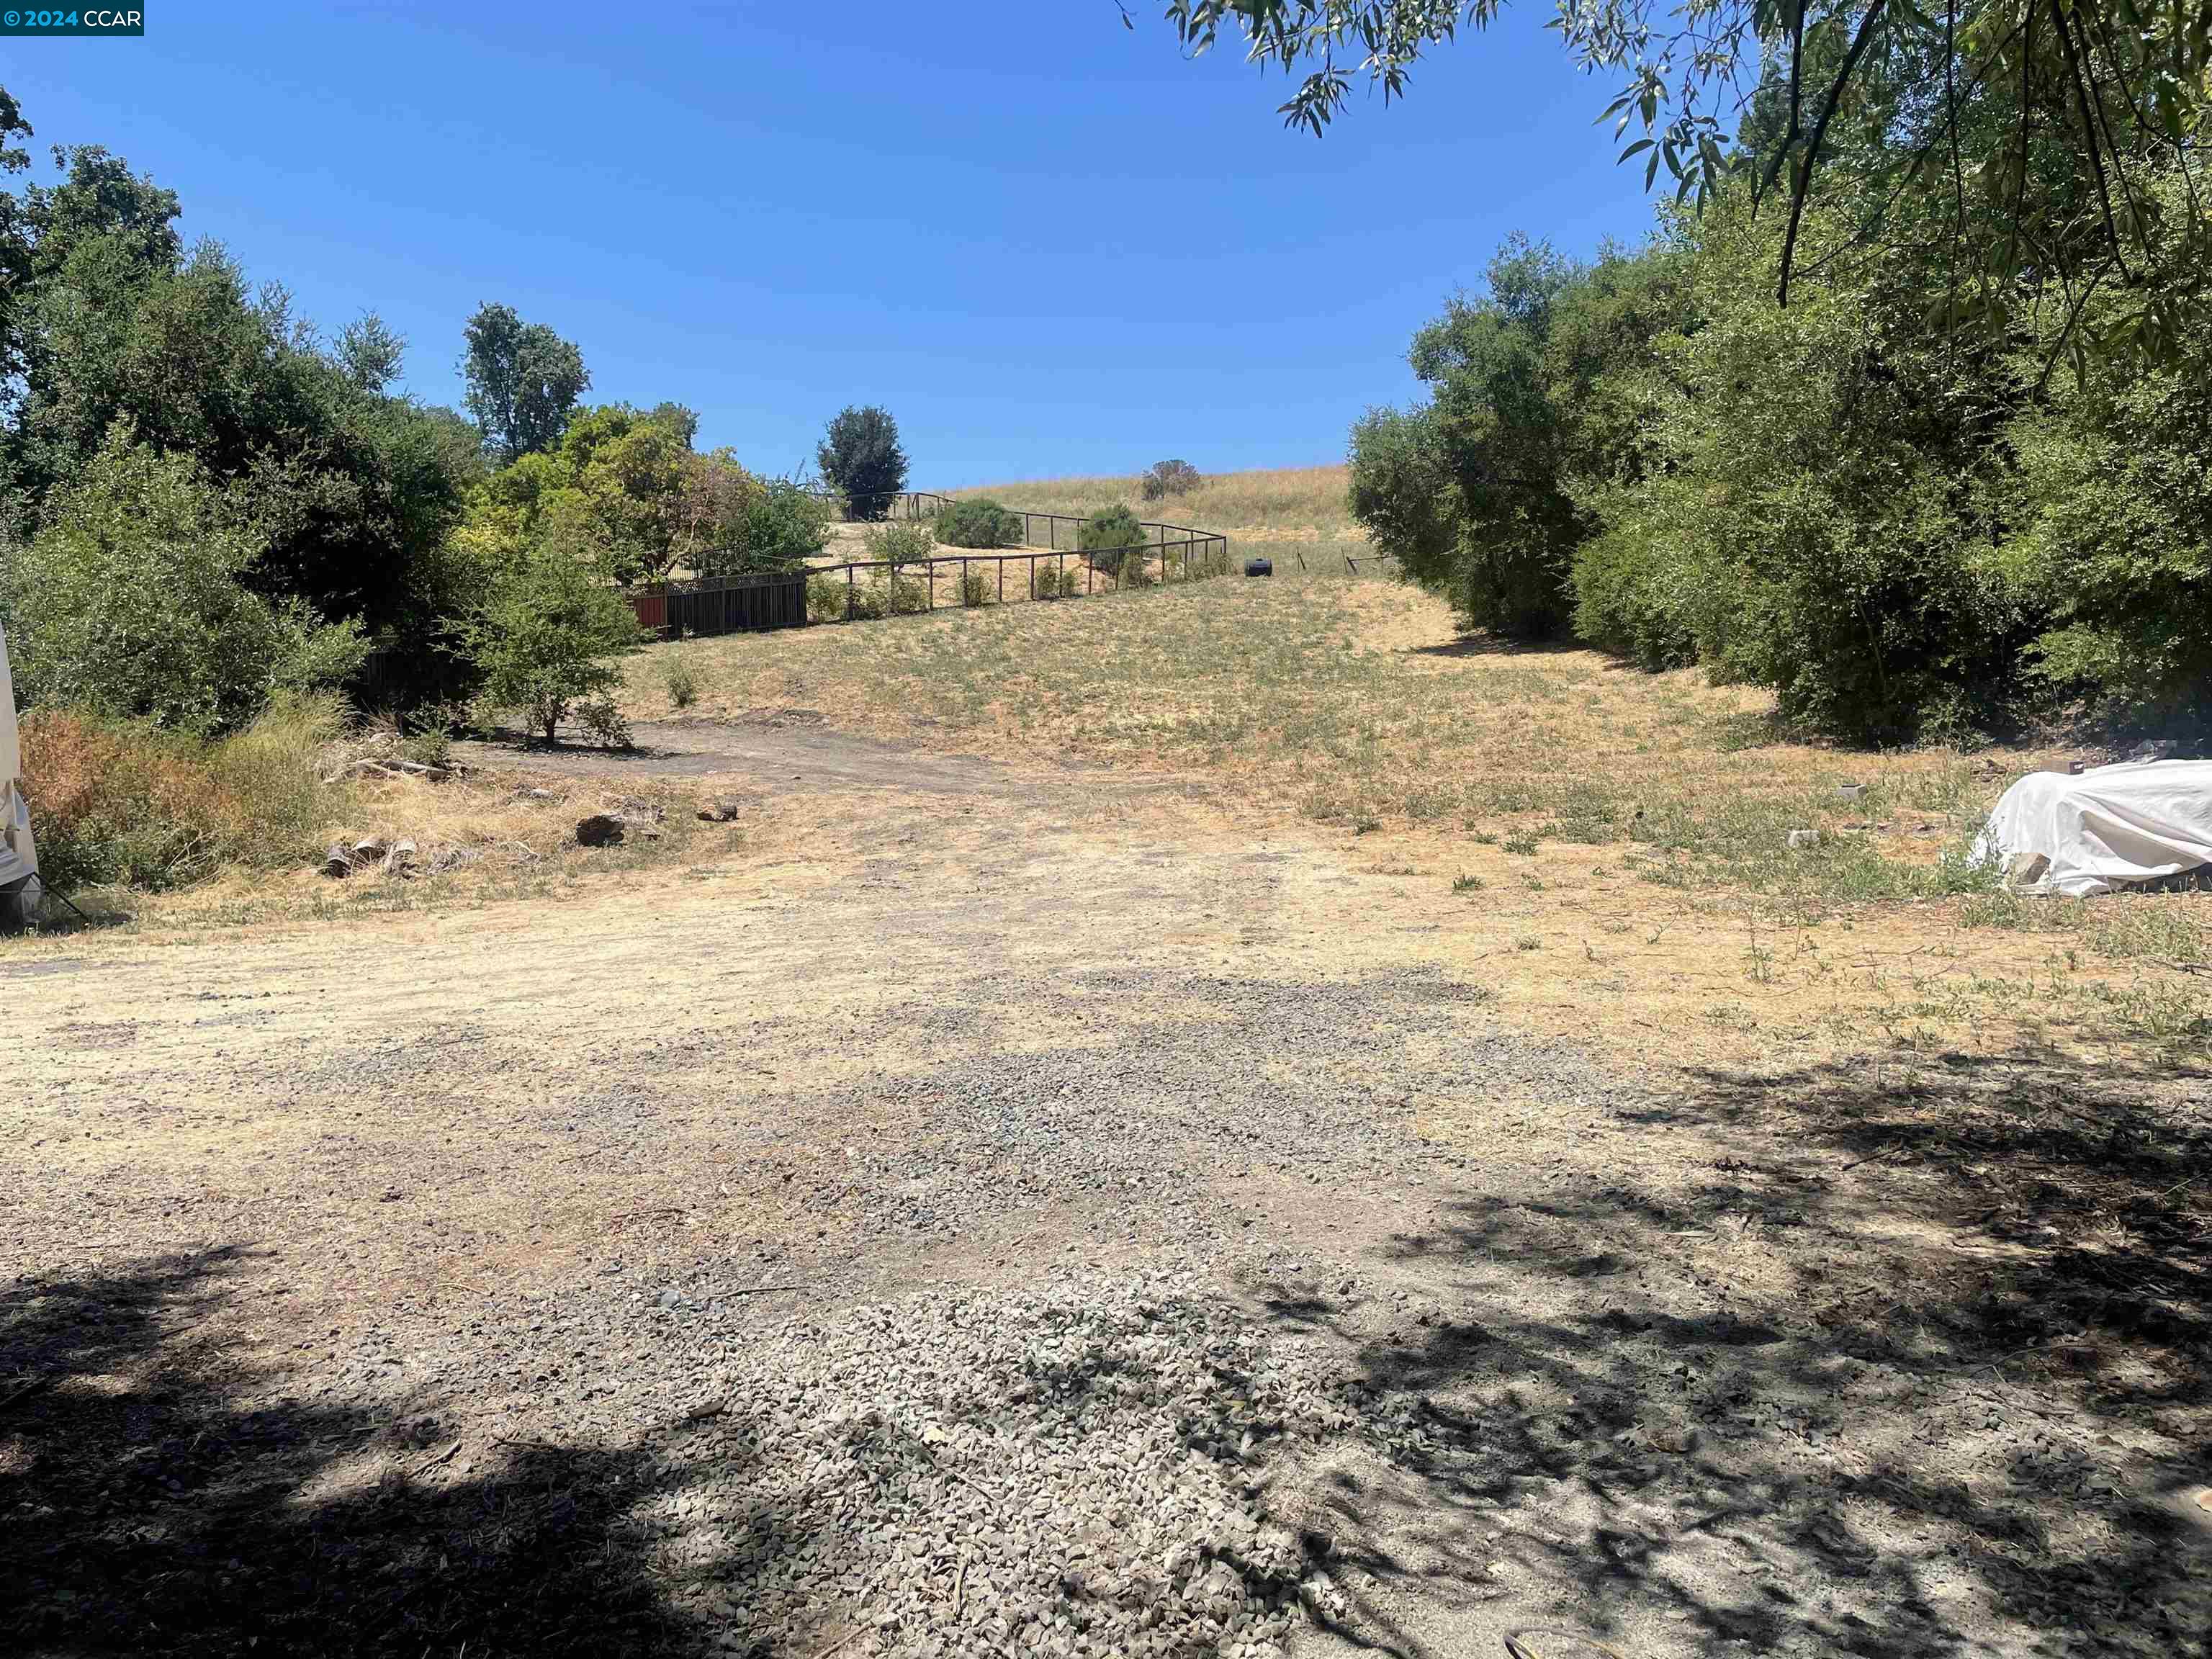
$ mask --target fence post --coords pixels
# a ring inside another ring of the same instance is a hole
[[[1005,559],[1002,556],[997,562],[998,567],[998,600],[1003,606],[1004,601],[1004,571]]]
[[[934,561],[933,557],[927,563],[926,586],[927,596],[927,609],[933,612],[934,605]],[[894,567],[893,578],[895,584],[896,579],[896,567]]]
[[[854,619],[855,598],[854,567],[848,564],[847,568],[848,580],[848,597],[845,618],[848,623]]]

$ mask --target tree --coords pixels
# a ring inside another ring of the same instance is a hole
[[[1577,495],[1577,484],[1635,470],[1635,417],[1606,391],[1606,377],[1649,357],[1650,338],[1673,314],[1672,258],[1662,246],[1632,254],[1611,247],[1587,266],[1516,234],[1492,258],[1481,295],[1454,297],[1441,317],[1415,335],[1409,362],[1431,392],[1430,404],[1407,412],[1372,411],[1353,431],[1350,500],[1355,514],[1407,576],[1451,599],[1468,623],[1516,638],[1552,638],[1567,630],[1571,560],[1596,525]]]
[[[900,446],[896,422],[888,412],[875,405],[859,407],[848,406],[830,422],[816,453],[823,479],[845,497],[850,516],[860,520],[879,520],[889,512],[894,498],[906,488],[908,461]]]
[[[401,372],[406,343],[371,311],[365,313],[341,332],[331,355],[349,382],[363,392],[380,395]]]
[[[2212,256],[2212,228],[2201,189],[2170,204],[2148,185],[2159,167],[2202,170],[2198,137],[2212,112],[2212,38],[2200,0],[1953,0],[1940,8],[1877,0],[1596,0],[1560,7],[1556,26],[1583,69],[1618,76],[1614,136],[1639,128],[1620,160],[1644,155],[1647,187],[1664,167],[1680,199],[1740,188],[1754,208],[1778,193],[1784,226],[1772,264],[1777,302],[1787,306],[1803,253],[1804,210],[1855,126],[1884,134],[1894,184],[1842,232],[1845,249],[1877,248],[1894,240],[1895,210],[1909,197],[1932,209],[1951,256],[1942,293],[1946,329],[1974,324],[1999,337],[2041,301],[2057,307],[2068,320],[2054,350],[2082,360],[2094,349],[2172,361],[2186,336],[2187,276]],[[1251,61],[1308,71],[1281,112],[1287,125],[1321,134],[1349,95],[1352,59],[1389,100],[1403,94],[1421,54],[1493,21],[1501,0],[1170,0],[1165,12],[1188,51],[1205,52],[1227,25],[1244,36]],[[2093,311],[2089,299],[2106,287],[2126,292],[2130,303]],[[2047,212],[2055,185],[2068,210]]]
[[[479,307],[465,328],[465,349],[461,366],[466,384],[465,404],[483,434],[486,450],[502,464],[548,449],[558,441],[572,410],[591,382],[579,349],[543,324],[525,324],[510,306],[488,303]]]
[[[1160,500],[1168,495],[1182,495],[1199,488],[1204,481],[1196,468],[1186,460],[1173,459],[1155,464],[1142,477],[1140,483],[1143,497],[1148,501]]]
[[[327,620],[356,620],[386,652],[393,696],[453,696],[456,662],[439,645],[444,621],[459,609],[471,579],[452,559],[447,541],[481,463],[475,436],[453,416],[362,385],[363,362],[320,350],[313,331],[294,317],[280,289],[252,293],[243,272],[216,244],[203,244],[174,269],[144,269],[141,236],[81,238],[63,265],[33,285],[20,309],[27,349],[21,398],[0,439],[0,493],[11,498],[18,537],[35,535],[48,501],[80,476],[118,422],[155,452],[191,459],[254,523],[259,552],[244,580],[271,601],[298,600]]]
[[[141,274],[173,270],[181,256],[182,245],[173,225],[182,209],[175,193],[155,185],[149,176],[132,174],[126,161],[100,146],[54,147],[52,158],[66,176],[55,186],[31,186],[25,197],[34,245],[30,276],[34,283],[57,276],[78,249],[95,240],[106,243]]]
[[[664,403],[647,414],[626,404],[609,404],[578,413],[552,450],[522,457],[489,478],[471,502],[462,541],[495,566],[511,564],[535,541],[550,516],[562,512],[588,526],[612,579],[622,585],[664,580],[680,568],[710,575],[760,568],[755,556],[763,539],[760,510],[770,488],[741,466],[727,449],[702,454],[688,447],[696,417],[680,405]],[[804,517],[817,530],[806,551],[819,550],[827,509],[816,501]]]
[[[483,696],[495,706],[519,710],[550,745],[556,739],[559,723],[580,703],[603,697],[622,684],[623,673],[612,659],[635,651],[642,640],[631,605],[611,584],[605,554],[589,517],[573,499],[556,506],[526,556],[498,581],[489,600],[465,627],[470,652],[483,677]]]
[[[157,454],[119,426],[54,505],[44,529],[9,559],[6,591],[16,685],[28,701],[213,734],[249,722],[276,691],[335,684],[359,665],[364,647],[357,624],[325,625],[297,599],[272,600],[251,590],[245,580],[264,548],[251,516],[190,457]]]

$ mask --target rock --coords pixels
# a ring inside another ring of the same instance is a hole
[[[333,843],[327,850],[321,866],[322,873],[330,878],[343,878],[350,874],[354,865],[346,848],[342,844]]]
[[[699,809],[697,814],[699,820],[713,823],[725,823],[733,821],[739,817],[743,804],[736,800],[725,799],[715,801]]]
[[[596,813],[581,819],[576,826],[575,837],[577,843],[589,848],[621,843],[624,836],[625,823],[620,815],[610,813]]]
[[[1820,831],[1811,829],[1793,829],[1788,832],[1787,843],[1790,849],[1805,849],[1819,847],[1820,841]]]
[[[1863,783],[1840,783],[1836,786],[1836,794],[1846,799],[1858,799],[1864,795],[1868,786]]]

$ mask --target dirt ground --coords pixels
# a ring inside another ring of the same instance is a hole
[[[1605,972],[1482,903],[1445,922],[1396,849],[1288,817],[1246,818],[1175,775],[914,757],[784,715],[652,727],[641,758],[551,757],[589,776],[684,778],[747,803],[742,854],[473,908],[61,938],[0,957],[11,1130],[0,1157],[0,1620],[9,1653],[439,1653],[1338,1652],[1597,1654],[2203,1654],[2212,1650],[2211,1104],[2201,1072],[2032,1053],[1834,1054],[1668,1044],[1700,988],[1656,1004],[1648,1048],[1584,1043],[1529,990]],[[1082,1370],[1174,1451],[1149,1468],[1176,1493],[1201,1475],[1298,1552],[1280,1571],[1197,1538],[1235,1582],[1207,1602],[1188,1556],[1098,1589],[1113,1516],[1062,1528],[1072,1498],[954,1527],[963,1492],[1070,1492],[1135,1462],[1102,1426],[927,1370],[946,1339],[911,1310],[1037,1345],[1018,1364],[1043,1377],[1061,1341],[1038,1298],[1156,1281],[1246,1360],[1185,1366],[1173,1405],[1146,1401],[1142,1334]],[[933,1510],[806,1438],[808,1409],[777,1409],[779,1378],[845,1400],[874,1364],[958,1396],[900,1393],[945,1478]],[[1002,1567],[987,1534],[1025,1528],[1030,1553]],[[1263,1410],[1256,1379],[1281,1370],[1296,1409]]]

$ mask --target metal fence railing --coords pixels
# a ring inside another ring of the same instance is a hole
[[[1081,549],[1082,516],[1008,508],[1008,515],[1021,521],[1022,544],[1005,550],[948,549],[917,559],[855,559],[787,571],[657,583],[628,590],[641,627],[665,637],[752,631],[990,604],[1076,598],[1200,580],[1230,570],[1230,541],[1225,534],[1154,521],[1139,521],[1146,539],[1126,549]],[[868,512],[855,518],[850,501],[837,497],[847,521],[921,520],[932,518],[952,499],[933,491],[900,491],[862,501]],[[949,599],[939,595],[940,572],[951,572],[955,583]],[[1007,566],[1018,567],[1017,591],[1008,593]],[[842,603],[834,591],[842,577]]]
[[[1054,601],[1202,580],[1228,573],[1228,544],[1226,537],[1196,532],[1181,539],[1115,550],[1031,549],[1012,551],[957,550],[908,560],[856,560],[816,567],[807,572],[807,607],[811,622],[855,621],[886,615],[1022,602]],[[950,599],[939,598],[939,572],[950,573],[956,581]],[[1017,567],[1018,581],[1011,595],[1007,585],[1008,566]],[[861,572],[871,573],[865,588],[860,579]]]

